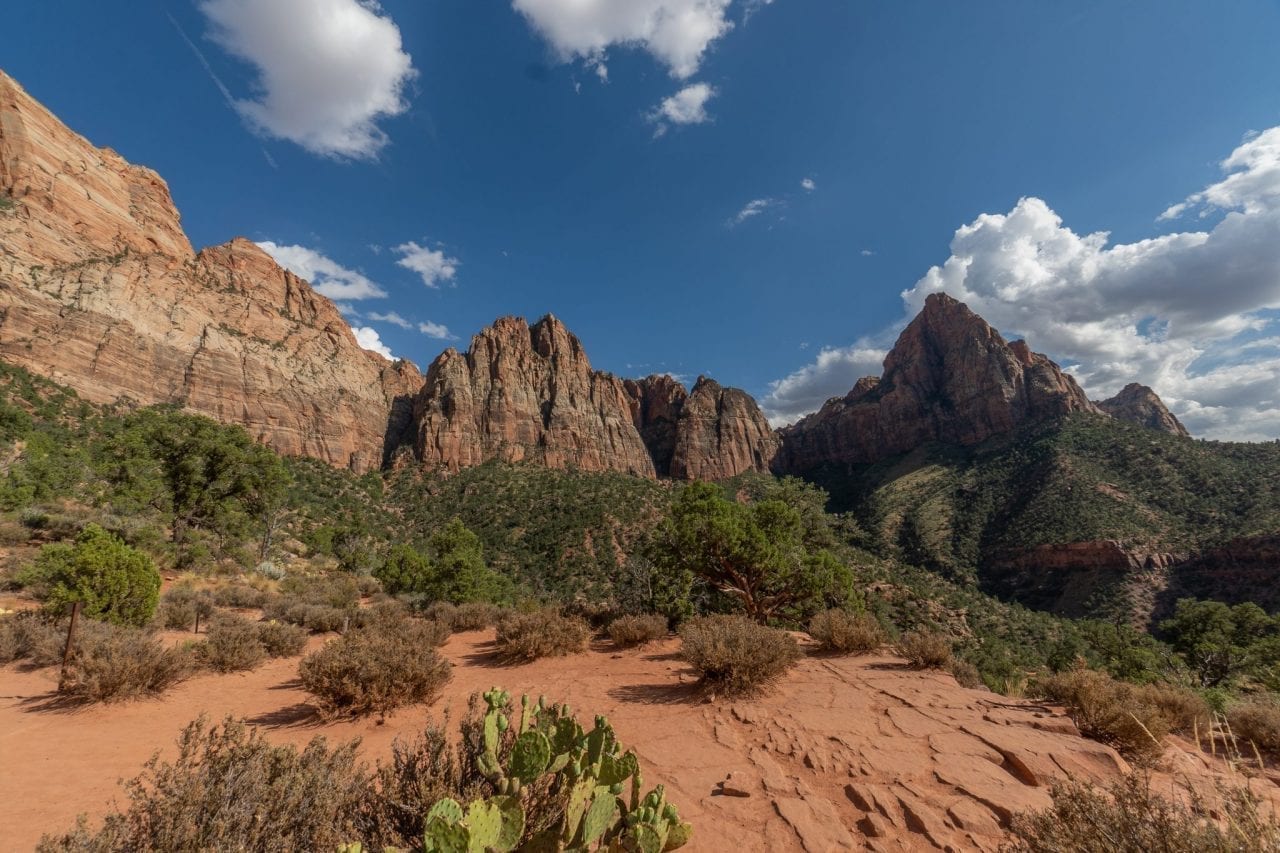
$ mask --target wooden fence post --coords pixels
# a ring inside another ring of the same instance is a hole
[[[75,631],[77,627],[79,614],[82,606],[81,602],[77,601],[73,603],[70,622],[67,634],[62,661],[61,674],[61,679],[65,680],[66,676],[66,672],[73,649]]]

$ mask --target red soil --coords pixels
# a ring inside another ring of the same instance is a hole
[[[1066,774],[1104,782],[1127,770],[1125,762],[1109,748],[1080,737],[1071,722],[1054,709],[959,687],[948,674],[907,671],[896,658],[806,658],[767,695],[747,701],[707,701],[698,695],[674,639],[619,653],[602,643],[586,654],[516,666],[499,665],[490,654],[491,631],[456,635],[441,651],[455,663],[453,680],[435,706],[401,710],[383,724],[373,719],[320,724],[296,680],[297,659],[273,661],[249,674],[197,676],[159,699],[67,710],[49,708],[56,677],[52,670],[29,672],[12,665],[0,668],[0,816],[7,850],[30,850],[44,832],[66,830],[81,811],[97,819],[122,795],[118,780],[133,777],[156,750],[171,755],[178,732],[198,714],[246,718],[279,742],[304,743],[319,733],[334,741],[360,737],[367,761],[386,755],[396,736],[411,736],[447,710],[460,715],[469,695],[495,685],[571,703],[578,715],[608,714],[622,742],[639,752],[647,785],[661,782],[695,828],[692,851],[882,849],[994,849],[1011,812],[1048,804],[1048,780]],[[1176,743],[1165,757],[1170,769],[1210,785],[1222,767]],[[1275,784],[1258,781],[1268,797],[1276,798]]]

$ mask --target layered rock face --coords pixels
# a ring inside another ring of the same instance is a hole
[[[1114,397],[1096,404],[1101,411],[1119,420],[1128,421],[1153,430],[1188,437],[1189,433],[1176,417],[1171,413],[1156,393],[1147,386],[1132,382]]]
[[[1024,342],[1007,343],[988,323],[952,297],[938,293],[929,296],[920,314],[907,326],[886,358],[881,379],[862,379],[848,395],[828,401],[820,411],[783,430],[783,450],[775,469],[800,473],[828,463],[850,464],[873,462],[933,441],[969,446],[1030,423],[1079,411],[1098,412],[1075,381],[1044,355],[1031,352]]]
[[[618,377],[592,369],[579,340],[557,319],[549,315],[530,327],[522,318],[503,318],[473,337],[468,353],[446,350],[429,368],[424,386],[415,403],[415,453],[424,466],[455,471],[495,458],[509,461],[533,460],[554,468],[576,468],[589,471],[615,471],[649,477],[655,476],[655,466],[632,418],[632,400]]]
[[[143,404],[174,403],[225,422],[243,425],[259,440],[287,455],[307,455],[360,471],[379,468],[422,378],[411,364],[391,362],[360,347],[336,308],[304,281],[282,269],[253,243],[242,239],[195,253],[185,235],[165,182],[151,170],[129,164],[114,151],[96,148],[70,130],[0,71],[0,189],[13,203],[0,213],[0,357],[67,385],[92,402],[107,403],[126,398]]]
[[[632,419],[653,461],[656,473],[663,478],[671,475],[678,439],[678,423],[682,409],[689,396],[685,387],[668,374],[658,374],[637,380],[625,380],[624,388],[631,400],[631,411]]]

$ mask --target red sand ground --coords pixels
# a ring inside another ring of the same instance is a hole
[[[455,663],[453,680],[437,704],[401,710],[382,724],[372,719],[319,725],[296,681],[297,659],[272,661],[253,673],[197,676],[159,699],[65,711],[46,708],[57,678],[52,670],[29,672],[12,665],[0,668],[0,816],[6,849],[29,851],[44,832],[66,830],[81,811],[99,819],[112,800],[123,800],[119,780],[134,776],[155,750],[171,755],[178,731],[202,711],[218,721],[227,714],[250,720],[279,742],[303,743],[320,733],[334,741],[361,737],[366,760],[385,756],[396,736],[411,736],[448,709],[459,715],[469,695],[495,685],[571,703],[579,717],[607,714],[624,744],[639,752],[647,785],[662,782],[696,830],[692,851],[994,849],[1011,812],[1048,804],[1048,780],[1063,773],[1105,782],[1128,769],[1113,750],[1079,736],[1071,722],[1054,709],[959,687],[948,674],[909,671],[893,657],[805,658],[769,695],[747,701],[708,701],[698,696],[674,639],[619,653],[602,643],[586,654],[516,666],[499,665],[491,656],[491,631],[456,635],[441,651]],[[1175,772],[1210,786],[1223,767],[1176,742],[1165,756],[1166,780]],[[1254,781],[1270,799],[1280,799],[1274,780]]]

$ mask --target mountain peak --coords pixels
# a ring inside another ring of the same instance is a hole
[[[1119,420],[1131,422],[1150,429],[1186,437],[1190,435],[1181,423],[1168,409],[1154,390],[1147,386],[1137,383],[1130,383],[1116,395],[1096,405],[1101,411]]]

